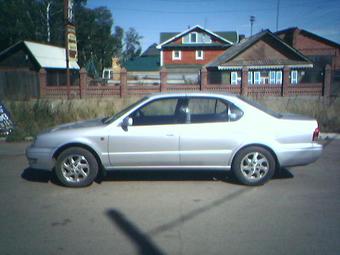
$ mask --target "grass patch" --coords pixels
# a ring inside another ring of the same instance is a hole
[[[5,139],[8,141],[22,141],[25,137],[34,136],[40,132],[51,127],[65,123],[88,119],[92,119],[101,117],[110,116],[117,112],[126,106],[137,100],[139,98],[119,99],[112,98],[108,99],[93,99],[71,100],[40,100],[18,101],[10,101],[5,103],[12,116],[12,120],[15,124],[15,130]]]
[[[98,118],[112,115],[129,105],[138,100],[141,97],[130,97],[128,98],[83,99],[65,100],[40,100],[18,101],[10,101],[4,102],[12,116],[12,120],[15,124],[15,130],[7,137],[7,141],[21,141],[30,136],[34,136],[46,129],[63,123],[79,121],[80,120]],[[340,133],[340,98],[326,99],[322,97],[259,97],[254,99],[275,111],[280,112],[288,112],[302,114],[311,116],[317,119],[322,132],[336,132]]]

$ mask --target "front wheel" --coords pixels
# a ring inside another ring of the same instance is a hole
[[[56,164],[55,173],[58,179],[64,186],[73,187],[82,187],[90,185],[95,179],[98,173],[98,164],[95,158],[92,153],[85,149],[76,147],[72,147],[65,150],[58,156]]]
[[[275,172],[276,164],[275,160],[273,156],[269,151],[262,147],[256,146],[251,146],[243,149],[238,152],[235,157],[233,161],[232,167],[232,171],[237,180],[244,185],[253,186],[263,185],[265,183],[273,176]]]

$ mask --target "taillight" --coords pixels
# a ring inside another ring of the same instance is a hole
[[[320,128],[318,127],[314,130],[313,137],[313,141],[317,141],[319,137],[320,132]]]

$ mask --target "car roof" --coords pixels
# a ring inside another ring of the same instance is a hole
[[[225,93],[221,93],[203,92],[168,92],[164,93],[154,93],[148,96],[148,98],[153,99],[158,98],[177,97],[211,97],[218,98],[225,97],[223,98],[230,97],[236,97],[236,95],[232,94]]]

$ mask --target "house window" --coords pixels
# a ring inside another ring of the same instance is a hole
[[[197,43],[197,33],[195,32],[191,33],[190,33],[189,37],[190,39],[190,43]]]
[[[276,72],[274,71],[270,71],[269,74],[269,84],[276,84]]]
[[[197,50],[196,53],[196,60],[203,60],[204,58],[204,54],[203,50]]]
[[[298,71],[297,70],[293,70],[292,72],[291,70],[291,84],[297,84],[298,82]]]
[[[248,84],[253,84],[253,72],[248,72]]]
[[[255,71],[257,72],[254,72],[254,84],[261,84],[261,73],[259,71]]]
[[[231,72],[231,84],[233,85],[237,85],[238,83],[238,73],[236,72]]]
[[[211,38],[208,34],[204,33],[194,32],[192,32],[187,34],[182,37],[182,43],[185,44],[200,43],[204,44],[208,44],[212,42]]]
[[[172,52],[172,59],[175,60],[181,60],[181,51],[175,50],[173,51]]]
[[[282,71],[269,71],[269,84],[282,84]]]
[[[276,82],[274,83],[278,84],[282,84],[282,71],[276,71]]]

